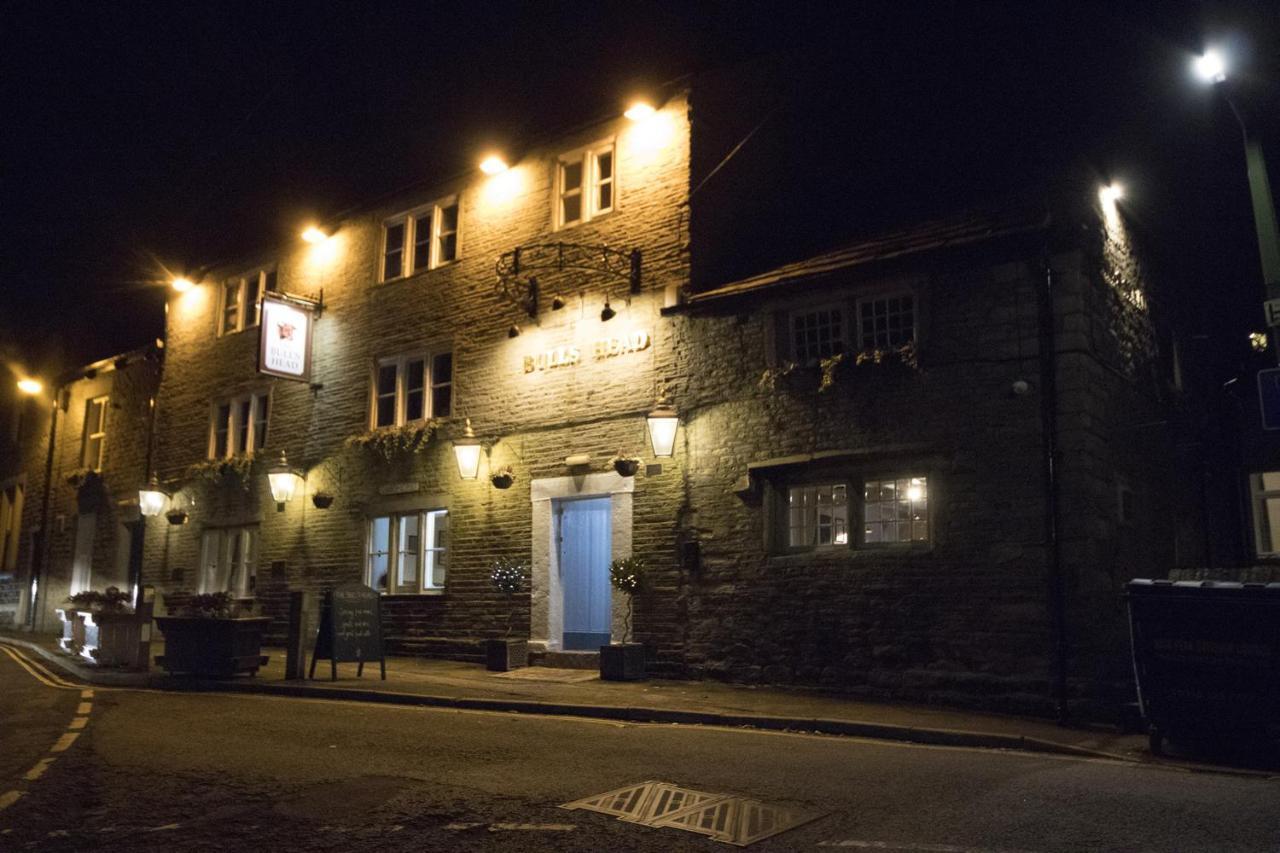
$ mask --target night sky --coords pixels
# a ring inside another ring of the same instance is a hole
[[[767,62],[814,91],[815,115],[794,129],[817,173],[830,174],[829,191],[810,196],[826,228],[805,230],[776,249],[777,261],[831,239],[956,206],[988,185],[994,193],[1066,159],[1127,185],[1126,210],[1194,286],[1186,294],[1212,334],[1253,319],[1261,289],[1237,126],[1219,97],[1190,77],[1186,64],[1205,43],[1222,44],[1238,71],[1237,99],[1250,124],[1265,139],[1275,187],[1280,137],[1280,17],[1267,2],[1092,4],[895,3],[737,3],[253,3],[8,3],[0,36],[4,112],[0,180],[5,225],[0,243],[0,354],[47,374],[149,342],[162,332],[163,270],[210,264],[295,238],[300,222],[470,168],[483,147],[505,146],[619,110],[629,94],[650,85],[743,62]]]

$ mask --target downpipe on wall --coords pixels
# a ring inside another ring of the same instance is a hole
[[[1060,501],[1057,400],[1056,380],[1057,368],[1056,315],[1054,304],[1054,281],[1048,246],[1043,251],[1041,284],[1039,288],[1039,334],[1042,432],[1043,438],[1042,463],[1044,490],[1044,534],[1047,550],[1048,599],[1052,634],[1052,689],[1058,723],[1065,724],[1068,719],[1067,686],[1068,655],[1065,580],[1062,567],[1060,541]]]

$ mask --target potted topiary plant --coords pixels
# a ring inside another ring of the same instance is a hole
[[[508,465],[494,471],[491,475],[491,482],[495,488],[504,490],[509,488],[514,484],[515,476],[512,466]]]
[[[527,566],[522,562],[506,557],[500,557],[494,561],[491,572],[491,582],[496,590],[507,598],[507,624],[503,638],[493,638],[485,641],[487,670],[502,672],[528,665],[528,639],[510,639],[512,617],[514,613],[514,596],[524,589],[528,573]]]
[[[626,454],[620,450],[610,459],[610,463],[616,472],[623,477],[631,477],[635,476],[641,463],[641,459]]]
[[[648,566],[642,557],[632,556],[613,561],[610,566],[610,580],[614,589],[626,595],[626,612],[624,622],[623,642],[606,645],[600,648],[600,675],[602,680],[630,681],[645,679],[645,652],[643,644],[631,641],[634,598],[643,588]]]
[[[211,677],[229,677],[242,672],[253,674],[269,660],[261,652],[263,634],[271,618],[242,615],[229,592],[192,595],[180,607],[180,614],[155,618],[165,640],[165,653],[155,661],[169,672]]]

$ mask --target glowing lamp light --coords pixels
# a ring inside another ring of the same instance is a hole
[[[1217,51],[1210,49],[1194,60],[1193,66],[1197,75],[1206,82],[1218,83],[1226,80],[1226,68],[1224,59]]]
[[[489,155],[482,160],[479,167],[484,174],[492,176],[500,174],[508,170],[508,164],[500,156],[494,155]]]
[[[43,385],[39,380],[32,378],[22,378],[17,383],[17,388],[23,393],[29,395],[39,395],[43,390]]]
[[[189,279],[185,277],[175,277],[171,283],[172,288],[179,293],[186,293],[194,287],[194,283]]]
[[[475,437],[469,417],[467,418],[464,436],[453,440],[453,447],[460,476],[464,480],[476,480],[478,476],[479,463],[481,452],[481,442]]]
[[[311,225],[306,228],[301,234],[301,238],[306,242],[312,244],[318,244],[323,242],[328,238],[328,234],[317,226]]]
[[[1103,202],[1112,205],[1124,197],[1123,186],[1113,183],[1102,187],[1099,192],[1099,196]]]
[[[281,451],[280,461],[268,470],[268,479],[272,496],[277,505],[277,511],[283,511],[284,505],[292,499],[297,492],[301,478],[296,471],[289,466],[285,452]]]
[[[652,116],[655,112],[655,108],[650,104],[644,101],[637,101],[632,103],[624,113],[624,116],[631,121],[642,121]]]
[[[661,404],[647,415],[647,424],[653,451],[655,457],[672,457],[674,453],[674,447],[679,420],[677,412],[672,408]]]
[[[139,507],[141,515],[145,517],[155,517],[164,512],[169,498],[168,494],[160,488],[155,477],[152,478],[148,486],[139,490]]]

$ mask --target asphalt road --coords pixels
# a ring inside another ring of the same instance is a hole
[[[738,795],[819,818],[751,846],[752,850],[866,850],[932,853],[1076,853],[1083,850],[1273,851],[1280,847],[1280,780],[1213,773],[1193,773],[1116,762],[727,729],[651,725],[239,695],[162,693],[95,688],[86,711],[79,691],[45,686],[0,652],[0,791],[22,794],[0,813],[0,851],[123,850],[652,851],[733,849],[692,832],[644,826],[558,805],[647,780],[661,780],[699,791]],[[77,717],[89,718],[77,739],[58,754],[48,752]],[[23,776],[36,762],[53,757],[45,772],[30,782]]]

